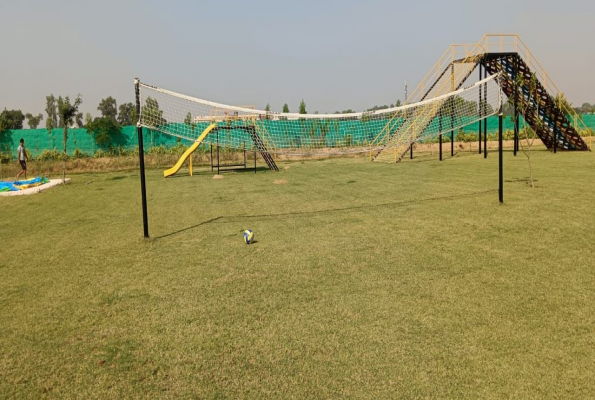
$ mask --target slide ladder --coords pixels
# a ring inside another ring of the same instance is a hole
[[[519,111],[523,116],[525,120],[548,149],[553,149],[555,145],[558,149],[571,150],[589,150],[587,145],[569,119],[566,112],[562,108],[561,100],[550,95],[540,80],[518,53],[489,53],[485,55],[483,65],[490,74],[502,73],[503,78],[501,87],[508,98],[516,99]],[[520,84],[515,86],[515,81]]]
[[[248,129],[249,135],[250,133],[251,138],[267,165],[271,170],[279,171],[279,170],[273,158],[269,152],[266,146],[256,131],[255,126],[250,126]]]

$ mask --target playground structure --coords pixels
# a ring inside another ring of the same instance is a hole
[[[148,237],[142,132],[142,127],[195,142],[169,172],[174,174],[200,143],[214,143],[210,131],[217,131],[217,144],[232,149],[246,149],[246,143],[251,143],[250,148],[259,152],[269,168],[278,171],[275,160],[278,155],[293,156],[367,153],[372,161],[398,163],[415,143],[440,136],[440,157],[442,161],[442,135],[450,135],[452,155],[455,130],[478,123],[480,154],[483,137],[484,157],[487,157],[487,117],[499,114],[500,199],[502,203],[502,111],[505,95],[514,108],[514,155],[519,150],[519,123],[520,115],[548,149],[557,150],[580,151],[591,150],[591,135],[588,146],[580,134],[588,130],[581,118],[568,104],[563,94],[517,34],[487,34],[475,45],[451,45],[406,100],[404,106],[368,112],[345,114],[306,114],[280,113],[226,105],[188,96],[135,80],[137,105],[139,145],[145,236]],[[475,70],[479,70],[478,82],[464,86]],[[220,137],[220,130],[226,133]]]

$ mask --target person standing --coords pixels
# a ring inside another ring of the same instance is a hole
[[[28,159],[24,143],[24,139],[20,138],[20,144],[17,150],[19,163],[22,169],[17,175],[16,180],[18,180],[20,176],[20,175],[24,173],[25,179],[27,179],[27,167],[26,162]]]

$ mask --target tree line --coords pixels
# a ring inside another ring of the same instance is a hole
[[[17,130],[24,129],[25,119],[29,129],[37,129],[45,117],[45,126],[49,130],[56,128],[63,128],[66,121],[64,118],[60,118],[60,107],[65,108],[70,101],[68,96],[63,97],[50,94],[46,99],[45,116],[41,113],[37,114],[23,113],[22,110],[8,110],[5,108],[0,114],[0,132],[9,129]],[[116,100],[110,96],[100,101],[97,109],[101,114],[101,118],[109,118],[118,122],[121,126],[134,125],[136,122],[136,109],[133,103],[127,103],[121,104],[118,108]],[[83,117],[83,113],[79,112],[77,107],[75,113],[69,123],[69,128],[77,127],[84,128],[94,120],[89,112]],[[82,102],[82,97],[78,94],[79,106]]]
[[[82,98],[80,94],[72,101],[69,96],[55,96],[51,94],[46,96],[45,121],[45,126],[49,133],[56,128],[63,128],[63,150],[66,155],[66,145],[68,137],[68,129],[77,127],[86,128],[87,132],[94,138],[96,143],[101,146],[106,146],[110,144],[114,136],[120,133],[122,126],[133,125],[137,121],[136,107],[131,103],[123,103],[118,107],[116,100],[110,96],[101,100],[97,108],[102,116],[93,118],[91,114],[87,113],[84,118],[79,108],[82,103]],[[26,119],[30,129],[37,129],[44,117],[43,113],[35,115],[29,113],[23,114],[22,110],[9,110],[5,108],[0,115],[0,133],[9,130],[18,130],[23,129],[23,124]]]

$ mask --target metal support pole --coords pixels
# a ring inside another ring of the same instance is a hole
[[[499,131],[498,135],[499,147],[499,202],[503,204],[503,131],[503,121],[502,106],[499,115]]]
[[[480,84],[479,91],[479,103],[478,101],[479,112],[478,133],[478,142],[479,154],[481,154],[482,150],[481,146],[482,136],[482,122],[481,118],[483,114],[482,99],[482,87]],[[479,64],[479,79],[481,82],[482,78],[482,70],[483,68],[482,64]]]
[[[217,175],[221,174],[220,173],[220,154],[219,137],[219,130],[217,130]]]
[[[210,149],[211,165],[211,172],[213,172],[213,155],[212,142],[210,145]]]
[[[487,158],[487,117],[485,117],[484,120],[484,133],[483,137],[484,141],[484,159]],[[485,111],[484,111],[487,115],[487,84],[488,83],[484,84],[484,89],[483,93],[484,97],[484,105]],[[484,68],[484,79],[488,77],[487,68]]]
[[[410,148],[410,159],[413,159],[413,144],[415,143],[411,143]]]
[[[517,76],[518,70],[517,72],[518,65],[516,57],[513,62],[514,66],[513,71],[514,93],[514,100],[513,104],[514,106],[514,124],[513,151],[513,155],[516,156],[518,151],[519,129],[519,115],[517,101],[518,103],[518,95]]]
[[[140,91],[140,82],[137,77],[134,82],[135,86],[136,107],[137,121],[137,130],[139,150],[139,166],[141,182],[142,209],[143,217],[143,229],[145,238],[149,238],[148,223],[148,217],[146,195],[145,169],[144,160],[144,153],[143,136],[141,122],[141,114]]]
[[[451,98],[451,108],[450,112],[451,116],[450,120],[451,124],[451,158],[453,155],[453,149],[454,125],[454,115],[455,111],[454,106],[454,99]],[[454,64],[452,64],[451,67],[451,91],[455,91],[454,84]],[[442,135],[441,137],[441,142],[442,140]]]
[[[451,157],[454,157],[454,131],[451,131]]]
[[[439,135],[439,156],[441,162],[442,160],[442,135]]]

